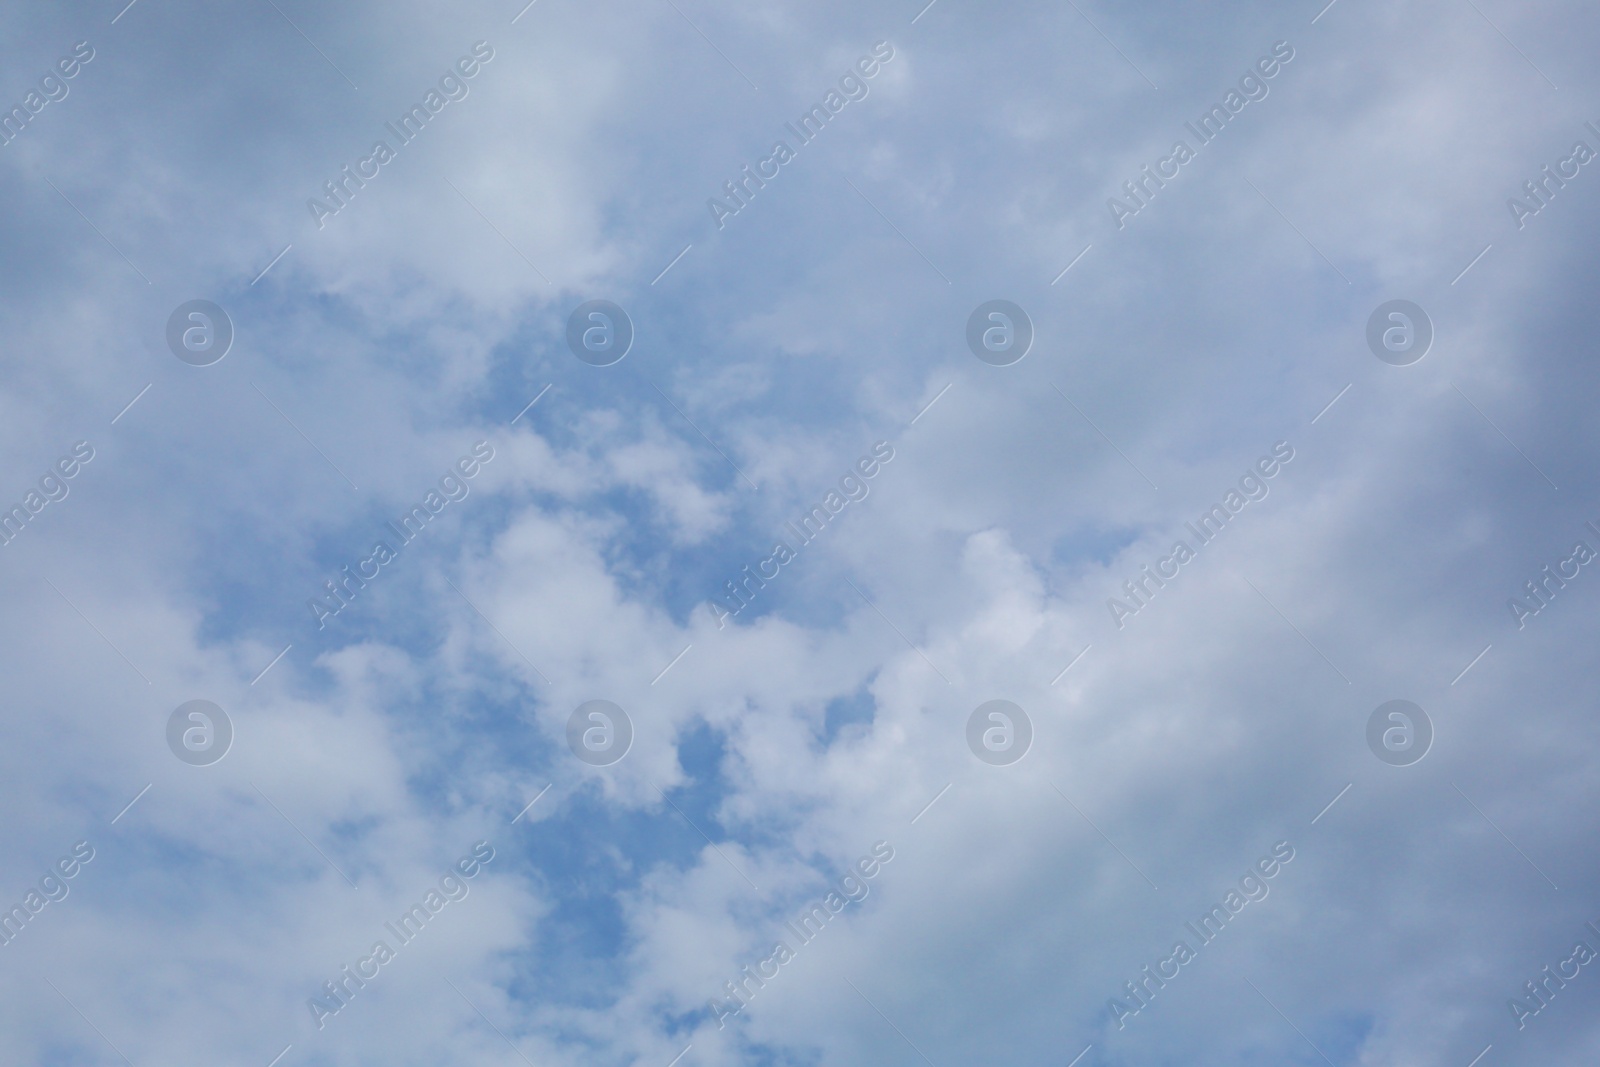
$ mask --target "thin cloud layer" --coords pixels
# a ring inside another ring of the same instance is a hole
[[[1584,616],[1600,534],[1590,431],[1594,176],[1575,145],[1600,153],[1591,20],[1579,6],[1156,6],[786,5],[266,5],[248,10],[145,0],[7,12],[0,99],[21,107],[0,147],[6,387],[0,394],[8,715],[2,728],[0,1047],[15,1062],[852,1064],[861,1062],[1493,1064],[1577,1061],[1597,1046],[1584,947],[1600,955],[1591,651]]]

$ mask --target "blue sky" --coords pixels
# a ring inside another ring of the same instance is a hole
[[[1000,1062],[1115,1067],[1177,1063],[1572,1063],[1600,1048],[1588,965],[1520,1025],[1508,1002],[1600,925],[1590,565],[1520,621],[1508,605],[1583,542],[1600,552],[1593,410],[1595,163],[1580,164],[1529,218],[1507,203],[1600,135],[1590,10],[1489,1],[1236,5],[711,2],[211,5],[124,0],[6,8],[0,100],[29,119],[0,150],[1,502],[17,504],[80,441],[95,453],[0,552],[9,714],[0,718],[0,902],[28,916],[0,953],[0,1051],[15,1063],[799,1065]],[[1111,1002],[1279,842],[1295,859],[1123,1027]],[[895,458],[731,620],[707,606],[881,441]],[[894,57],[722,227],[706,205],[876,47]],[[480,841],[495,857],[332,1017],[308,1005]],[[880,841],[894,857],[723,1026],[713,1003]],[[1294,458],[1131,617],[1110,606],[1280,441]],[[493,58],[331,218],[307,207],[473,49]],[[1255,98],[1120,225],[1111,204],[1264,58],[1288,55]],[[624,360],[598,368],[567,348],[568,315],[596,298],[625,308],[636,336]],[[994,367],[967,349],[967,317],[996,298],[1021,306],[1036,336],[1022,361]],[[168,317],[191,299],[221,305],[235,329],[225,358],[195,367],[168,349]],[[1394,367],[1367,347],[1368,317],[1396,298],[1421,306],[1435,334],[1422,360]],[[1024,708],[1034,735],[1023,759],[996,767],[968,750],[968,716],[992,699]],[[1396,698],[1420,705],[1434,730],[1425,759],[1395,767],[1367,746],[1368,718]],[[234,728],[225,757],[195,766],[168,747],[168,719],[188,700],[214,701]],[[622,706],[634,730],[625,756],[597,766],[569,746],[569,717],[591,699]],[[386,529],[480,441],[495,450],[468,487],[403,548]],[[383,538],[399,553],[323,627],[306,602]],[[96,852],[36,914],[24,898],[81,841]]]

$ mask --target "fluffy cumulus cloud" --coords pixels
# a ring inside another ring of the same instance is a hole
[[[1592,350],[1600,110],[1593,15],[1580,5],[1069,5],[483,2],[222,7],[178,0],[10,8],[0,77],[0,371],[0,660],[10,712],[0,720],[0,1053],[11,1063],[437,1064],[1290,1063],[1579,1063],[1600,1049],[1600,894],[1592,626],[1600,536]]]

